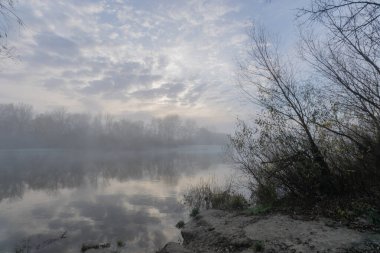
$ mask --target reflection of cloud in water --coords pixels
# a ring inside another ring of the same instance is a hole
[[[27,238],[30,233],[35,244],[54,234],[58,234],[64,231],[68,231],[67,238],[38,251],[39,252],[78,252],[82,244],[86,242],[114,242],[118,240],[124,240],[128,246],[124,249],[128,252],[152,252],[169,239],[175,239],[178,232],[174,228],[175,222],[182,218],[182,208],[177,202],[175,197],[156,198],[145,195],[140,196],[143,200],[139,201],[139,195],[110,194],[107,187],[102,195],[95,190],[92,196],[90,191],[82,192],[82,189],[76,189],[63,196],[59,194],[53,197],[61,199],[62,205],[52,204],[47,200],[45,204],[41,203],[30,210],[15,210],[14,217],[18,217],[18,224],[7,224],[7,226],[19,225],[15,227],[9,227],[8,234],[5,242],[0,240],[0,250],[13,247],[23,238]],[[33,194],[26,194],[25,198],[33,198]],[[29,224],[33,224],[33,231],[29,230]],[[128,188],[128,182],[124,182],[125,188]],[[22,228],[23,224],[28,226]]]
[[[114,246],[117,240],[126,240],[125,252],[153,252],[168,240],[177,240],[178,232],[173,225],[183,217],[183,209],[177,202],[179,191],[178,185],[197,173],[213,168],[220,157],[218,153],[164,153],[117,153],[99,154],[87,152],[51,152],[47,155],[40,151],[27,154],[14,152],[0,152],[0,252],[13,251],[15,245],[26,237],[36,242],[58,235],[64,231],[68,232],[68,237],[38,251],[39,252],[78,252],[83,242],[111,242]]]
[[[56,231],[68,229],[73,240],[67,244],[73,246],[77,242],[107,242],[121,239],[126,241],[129,250],[140,251],[148,250],[161,245],[155,245],[151,244],[156,240],[157,236],[166,239],[166,237],[163,233],[163,226],[159,218],[150,216],[146,211],[139,209],[132,210],[125,208],[124,203],[126,200],[124,196],[113,196],[108,195],[104,196],[97,196],[95,201],[88,202],[84,201],[77,201],[70,203],[70,208],[75,209],[82,220],[78,222],[77,220],[68,218],[65,214],[49,221],[49,228]]]
[[[128,201],[131,205],[137,206],[148,207],[152,207],[152,206],[156,209],[161,213],[177,213],[182,211],[182,210],[181,206],[179,206],[176,198],[174,197],[166,197],[161,199],[148,195],[134,195],[129,198]]]
[[[76,151],[34,151],[12,152],[0,151],[0,200],[7,198],[20,198],[27,189],[49,191],[53,192],[63,188],[74,188],[84,184],[86,180],[90,181],[93,185],[97,185],[99,177],[103,180],[114,179],[122,181],[147,178],[151,180],[160,180],[170,184],[176,185],[179,177],[184,174],[187,175],[191,174],[198,170],[203,170],[208,168],[220,159],[220,155],[216,153],[209,153],[205,154],[195,153],[178,153],[174,152],[164,153],[156,153],[152,152],[142,153],[126,153],[122,152],[108,153]]]

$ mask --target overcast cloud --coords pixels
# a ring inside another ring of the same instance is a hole
[[[264,24],[273,32],[279,33],[285,42],[291,40],[295,31],[291,29],[296,7],[300,7],[304,0],[275,0],[270,3],[264,0],[241,1],[229,0],[183,0],[179,1],[165,0],[157,1],[149,0],[85,0],[79,1],[69,0],[59,1],[19,0],[16,4],[16,11],[26,24],[22,29],[15,27],[10,30],[9,41],[16,49],[18,60],[1,62],[0,81],[0,103],[25,103],[33,105],[37,111],[46,110],[64,106],[70,111],[100,112],[131,116],[135,115],[162,116],[175,113],[187,117],[192,117],[204,122],[217,124],[222,131],[233,124],[235,117],[249,112],[249,106],[243,103],[234,80],[234,74],[238,60],[244,53],[244,46],[247,40],[246,30],[252,21]]]

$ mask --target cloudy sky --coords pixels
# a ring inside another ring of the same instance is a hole
[[[279,34],[284,44],[291,44],[296,33],[294,17],[295,9],[308,3],[308,0],[110,0],[64,0],[60,1],[36,0],[17,0],[15,9],[26,25],[20,29],[16,26],[10,27],[8,43],[16,48],[17,60],[0,60],[0,103],[25,103],[33,105],[36,111],[43,111],[61,107],[74,112],[109,113],[139,119],[172,114],[195,118],[202,124],[215,124],[219,130],[229,130],[237,116],[246,117],[250,112],[252,106],[245,103],[234,79],[238,60],[243,57],[247,40],[246,31],[253,22],[265,25],[271,32]]]

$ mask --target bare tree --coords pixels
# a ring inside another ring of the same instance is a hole
[[[313,0],[310,8],[300,10],[298,15],[308,21],[302,24],[309,30],[313,23],[318,24],[319,32],[325,28],[325,32],[317,37],[302,31],[301,36],[301,46],[302,59],[309,63],[315,72],[308,70],[307,72],[281,57],[276,46],[262,29],[253,29],[250,33],[251,44],[248,50],[248,60],[242,63],[239,78],[240,86],[251,102],[261,107],[263,111],[258,117],[253,128],[243,122],[239,122],[235,135],[231,137],[235,160],[239,162],[243,171],[251,175],[258,186],[272,184],[275,189],[301,196],[317,196],[321,193],[330,197],[335,194],[346,195],[368,194],[374,196],[380,193],[377,182],[380,178],[379,168],[380,162],[380,24],[380,2],[374,1],[325,0]]]
[[[300,16],[305,17],[310,21],[328,29],[324,38],[320,39],[303,33],[302,40],[304,57],[324,80],[323,88],[326,92],[326,103],[330,106],[315,117],[314,123],[335,135],[343,145],[351,149],[346,152],[352,155],[349,160],[356,161],[356,165],[351,167],[349,171],[355,171],[356,181],[361,177],[366,177],[369,185],[370,178],[379,178],[380,152],[380,3],[374,0],[370,1],[336,0],[332,1],[322,0],[314,0],[312,6],[308,9],[300,10]]]
[[[240,86],[250,100],[263,108],[265,113],[256,122],[257,130],[248,129],[245,124],[241,124],[241,131],[236,133],[232,141],[237,148],[240,161],[247,172],[261,174],[254,176],[256,181],[260,181],[259,177],[263,174],[267,173],[269,177],[274,177],[281,181],[291,191],[295,192],[297,187],[312,188],[308,190],[297,190],[301,192],[315,192],[317,187],[320,194],[326,194],[333,191],[333,185],[330,179],[330,169],[320,145],[319,133],[311,120],[317,109],[314,105],[314,90],[307,81],[299,78],[296,74],[299,70],[289,62],[282,60],[277,49],[263,29],[253,29],[249,32],[251,44],[248,51],[248,60],[242,63],[239,75],[239,82]],[[310,174],[310,181],[299,184],[305,174]],[[304,171],[307,162],[314,168],[309,171]],[[264,164],[277,167],[277,169],[262,168]],[[258,139],[254,140],[254,135],[259,135]],[[304,168],[300,168],[301,162]],[[244,135],[248,139],[244,140]],[[247,140],[253,137],[249,142]]]
[[[14,1],[12,0],[0,0],[0,57],[5,58],[10,58],[13,56],[12,51],[13,48],[8,45],[8,32],[11,25],[14,22],[18,23],[22,27],[23,23],[21,19],[16,13],[14,9]]]

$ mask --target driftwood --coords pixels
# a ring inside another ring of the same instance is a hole
[[[98,244],[84,244],[82,245],[81,252],[86,252],[88,250],[93,249],[97,249],[108,248],[112,245],[109,243],[100,243]]]
[[[55,243],[60,240],[68,238],[67,237],[67,231],[64,231],[62,234],[57,237],[48,239],[41,242],[33,245],[32,240],[31,238],[26,238],[28,239],[23,240],[21,246],[16,247],[15,250],[16,253],[29,253],[35,250],[37,251],[46,247],[50,245]]]

